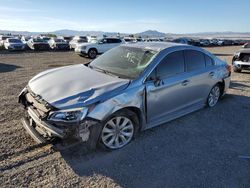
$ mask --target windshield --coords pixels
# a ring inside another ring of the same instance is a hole
[[[9,39],[7,40],[11,43],[22,43],[21,40],[17,39]]]
[[[131,47],[121,46],[112,49],[100,56],[96,59],[91,62],[90,67],[95,69],[95,68],[103,71],[103,72],[112,74],[122,78],[126,78],[133,79],[137,78],[144,70],[149,64],[157,52],[151,50],[139,48]]]

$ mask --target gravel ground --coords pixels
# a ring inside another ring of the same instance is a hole
[[[206,108],[155,128],[142,132],[133,142],[123,149],[113,152],[95,151],[89,152],[82,146],[75,146],[61,151],[53,149],[51,145],[37,145],[30,137],[21,126],[20,119],[23,114],[22,108],[17,103],[17,96],[22,89],[33,76],[42,71],[54,67],[88,62],[88,59],[79,57],[72,52],[6,53],[0,52],[0,163],[0,187],[84,187],[228,187],[250,187],[250,76],[250,71],[245,71],[239,74],[233,73],[231,87],[224,99],[214,108],[210,109]],[[233,54],[239,47],[220,47],[207,49],[230,63]]]

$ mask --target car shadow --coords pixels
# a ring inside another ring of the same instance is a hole
[[[14,65],[8,64],[0,63],[0,73],[4,73],[13,71],[17,69],[17,68],[21,68],[21,66]]]
[[[240,122],[236,119],[248,117],[250,108],[250,97],[230,94],[227,94],[215,108],[205,108],[162,125],[143,132],[127,146],[121,149],[112,152],[98,149],[94,151],[87,150],[87,147],[81,144],[72,148],[64,150],[60,150],[62,156],[65,161],[78,176],[89,178],[95,176],[107,177],[123,187],[187,187],[185,186],[195,187],[201,185],[209,185],[212,183],[219,186],[224,186],[234,184],[235,179],[240,178],[242,184],[248,181],[248,177],[245,172],[249,173],[250,164],[242,164],[237,157],[238,154],[243,154],[250,150],[249,141],[250,128],[248,122],[242,121]],[[235,118],[234,113],[240,111],[239,117]],[[225,177],[225,170],[229,174]],[[232,87],[237,87],[236,82]],[[235,177],[234,180],[230,177]]]
[[[230,86],[231,89],[240,90],[245,90],[250,88],[250,85],[244,84],[246,83],[250,83],[245,81],[240,81],[234,82],[236,81],[231,81]]]

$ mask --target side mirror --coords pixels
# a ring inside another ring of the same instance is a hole
[[[158,76],[154,78],[154,83],[155,87],[157,87],[161,85],[162,81],[159,76]]]
[[[154,83],[155,87],[157,87],[161,85],[162,81],[159,76],[152,76],[148,77],[147,81],[152,81]]]

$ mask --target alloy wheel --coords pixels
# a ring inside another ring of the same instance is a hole
[[[134,127],[133,123],[129,118],[122,116],[116,116],[109,120],[104,126],[102,130],[101,137],[101,139],[104,145],[109,148],[112,149],[117,149],[122,147],[129,143],[133,137],[134,133]]]
[[[93,59],[95,58],[97,54],[95,50],[90,50],[89,55],[90,58]]]
[[[219,99],[220,95],[220,87],[217,85],[213,87],[209,94],[208,99],[208,103],[209,107],[212,107],[216,105]]]

